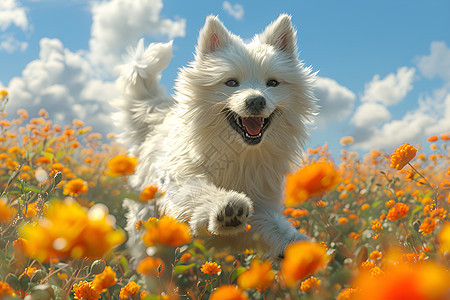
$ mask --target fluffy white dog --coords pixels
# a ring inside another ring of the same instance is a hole
[[[192,235],[206,237],[215,246],[230,246],[235,249],[253,248],[258,242],[271,258],[282,256],[286,247],[292,242],[309,238],[293,228],[284,216],[282,203],[285,175],[299,165],[303,144],[307,136],[307,124],[316,111],[316,101],[312,89],[314,74],[298,59],[295,30],[288,15],[282,15],[248,43],[228,31],[217,17],[209,16],[200,32],[194,61],[179,71],[173,96],[167,94],[159,82],[160,74],[170,61],[172,43],[152,44],[145,49],[142,39],[132,54],[130,62],[123,67],[118,83],[121,91],[122,125],[126,130],[127,140],[139,163],[131,185],[141,190],[151,184],[167,192],[156,202],[157,211],[153,211],[153,204],[146,205],[127,200],[125,205],[129,210],[128,216],[129,245],[137,258],[145,254],[144,248],[137,247],[139,236],[134,224],[151,216],[167,215],[188,224]],[[251,229],[246,231],[246,224],[251,224]],[[258,236],[257,242],[251,237]]]

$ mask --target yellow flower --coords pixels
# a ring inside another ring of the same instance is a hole
[[[165,265],[163,261],[159,258],[148,257],[140,261],[137,267],[137,272],[144,275],[149,276],[159,276],[163,273],[165,269]]]
[[[238,289],[237,286],[233,285],[223,285],[218,288],[212,292],[210,299],[211,300],[247,300],[248,296],[245,292]]]
[[[390,166],[395,169],[400,170],[414,158],[417,152],[417,151],[413,146],[408,143],[406,143],[395,150],[395,152],[391,154],[391,162]]]
[[[125,287],[120,290],[119,298],[120,300],[124,300],[129,299],[130,296],[134,296],[135,295],[139,292],[140,286],[136,282],[132,281],[130,281]]]
[[[6,99],[6,98],[8,95],[8,91],[3,89],[3,90],[0,91],[0,100],[2,100]]]
[[[93,286],[92,282],[83,281],[76,284],[73,286],[73,290],[75,295],[74,297],[75,299],[84,300],[95,300],[100,298],[100,291],[99,291]]]
[[[0,223],[8,222],[11,219],[13,212],[12,210],[4,198],[1,198],[0,201]]]
[[[159,244],[171,246],[175,247],[183,245],[189,243],[191,240],[188,227],[186,224],[178,222],[174,219],[167,216],[165,216],[158,220],[152,218],[144,224],[146,228],[144,235],[143,234],[142,239],[147,246],[153,246]]]
[[[256,289],[261,292],[269,288],[273,281],[275,277],[270,261],[267,260],[261,263],[261,261],[257,259],[253,259],[249,269],[245,271],[239,276],[237,281],[238,285],[241,289]]]
[[[9,297],[13,297],[15,296],[14,291],[9,285],[8,283],[0,281],[0,299],[9,299]]]
[[[309,292],[312,288],[319,287],[321,283],[321,280],[319,280],[315,277],[311,277],[309,278],[308,278],[304,281],[301,284],[300,289],[304,292]]]
[[[21,275],[21,276],[25,274],[29,276],[31,279],[31,277],[34,273],[36,270],[36,268],[28,267],[27,267]]]
[[[106,174],[110,176],[121,176],[130,175],[134,173],[135,172],[135,168],[137,164],[137,159],[134,157],[129,157],[125,155],[117,155],[108,162],[107,166],[108,170],[107,170]]]
[[[37,224],[28,223],[19,229],[19,233],[27,242],[26,250],[28,255],[42,261],[47,260],[51,257],[64,258],[78,258],[82,257],[97,258],[101,257],[112,248],[120,244],[124,241],[125,237],[122,231],[114,230],[108,217],[106,208],[101,209],[101,205],[95,205],[88,211],[75,202],[67,201],[63,202],[57,201],[53,201],[49,206],[44,215]]]
[[[396,205],[389,210],[387,215],[386,218],[390,221],[395,221],[405,217],[409,210],[409,208],[406,204],[402,203],[397,203]]]
[[[439,250],[443,252],[441,253],[450,252],[450,223],[448,222],[447,221],[441,230],[438,236],[439,244],[440,245]]]
[[[64,188],[63,193],[67,195],[74,196],[78,196],[79,194],[83,194],[87,192],[88,191],[88,187],[86,183],[86,182],[79,178],[71,180],[64,186]]]
[[[114,285],[117,281],[116,277],[116,273],[114,272],[110,266],[106,266],[103,272],[99,274],[96,275],[92,283],[93,283],[94,287],[100,292],[109,287]]]
[[[215,262],[207,262],[203,264],[201,268],[201,272],[205,273],[210,275],[217,274],[220,272],[221,272],[221,267]]]
[[[288,246],[285,252],[285,257],[281,264],[281,271],[284,277],[287,286],[293,286],[299,280],[314,273],[319,268],[327,264],[328,259],[326,253],[326,249],[319,244],[301,241]]]
[[[309,198],[323,194],[336,186],[341,180],[337,172],[331,163],[317,162],[319,163],[314,163],[302,168],[297,172],[288,176],[286,185],[285,200],[287,206],[294,206],[303,202]]]

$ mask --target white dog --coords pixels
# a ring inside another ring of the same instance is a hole
[[[259,244],[271,258],[282,256],[286,247],[292,242],[309,238],[294,229],[283,215],[282,199],[286,174],[299,166],[303,144],[307,136],[307,124],[316,111],[316,101],[312,89],[314,74],[298,60],[295,30],[288,15],[282,15],[248,43],[228,31],[217,17],[209,16],[200,32],[194,61],[179,71],[173,96],[167,95],[159,82],[160,74],[170,61],[172,43],[152,44],[145,49],[141,39],[129,63],[123,67],[118,83],[121,91],[122,125],[127,131],[127,140],[139,163],[131,184],[141,190],[150,185],[157,186],[166,193],[157,200],[157,211],[153,212],[153,204],[146,205],[127,200],[125,205],[129,210],[128,219],[129,243],[138,257],[146,254],[143,249],[135,247],[139,240],[139,233],[134,229],[136,221],[153,216],[167,215],[189,225],[192,235],[206,237],[215,246],[230,246],[235,250],[255,247],[255,233]],[[251,229],[246,231],[246,224],[251,224]]]

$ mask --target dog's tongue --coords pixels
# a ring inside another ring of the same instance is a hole
[[[261,131],[262,127],[263,119],[262,117],[242,117],[242,124],[245,128],[247,132],[251,135],[258,135]]]

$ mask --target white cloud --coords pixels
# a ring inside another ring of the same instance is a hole
[[[387,106],[396,104],[402,101],[409,91],[413,89],[412,83],[415,73],[415,68],[402,67],[398,69],[396,74],[391,73],[382,79],[381,80],[379,75],[377,74],[373,77],[372,81],[365,85],[365,89],[364,94],[361,98],[362,101],[373,102],[378,102]]]
[[[131,44],[135,44],[140,37],[145,36],[166,36],[170,39],[185,36],[186,19],[173,20],[161,18],[160,15],[163,5],[161,0],[113,0],[108,2],[104,1],[100,2],[94,2],[92,7],[93,21],[91,30],[90,49],[89,58],[93,64],[103,69],[108,75],[113,73],[115,67],[121,63],[121,55],[126,47]]]
[[[359,106],[356,111],[351,120],[351,123],[358,127],[366,127],[377,126],[391,119],[391,115],[384,105],[373,102],[366,102]]]
[[[232,16],[236,19],[241,21],[244,15],[244,10],[242,5],[240,4],[236,4],[232,5],[229,1],[224,1],[222,7],[228,14]]]
[[[323,77],[317,77],[316,80],[315,94],[319,100],[320,112],[317,118],[318,124],[333,121],[342,121],[350,115],[353,109],[356,96],[352,91],[332,79]]]
[[[433,41],[430,47],[430,52],[431,52],[429,56],[424,56],[416,58],[417,65],[419,69],[422,74],[429,78],[433,78],[434,76],[438,76],[445,80],[445,81],[450,82],[450,49],[446,46],[445,42]]]
[[[109,132],[112,128],[109,115],[112,111],[110,102],[116,95],[113,83],[96,80],[90,65],[83,52],[74,53],[64,47],[60,40],[44,38],[40,42],[40,53],[39,58],[29,63],[23,71],[22,76],[13,78],[9,84],[10,101],[7,107],[8,112],[13,115],[18,108],[25,108],[32,115],[36,115],[40,108],[46,108],[53,119],[62,125],[70,124],[74,118],[80,118],[97,130],[104,133]]]
[[[23,31],[27,31],[29,27],[28,19],[26,13],[26,9],[19,4],[16,0],[2,0],[0,3],[0,30],[4,31],[13,24],[18,27],[20,27]]]
[[[15,36],[6,34],[1,36],[0,43],[0,51],[5,51],[8,53],[12,53],[18,50],[22,52],[24,52],[28,47],[28,43],[23,41],[19,41],[13,37]]]
[[[140,36],[166,36],[170,38],[185,35],[185,19],[174,21],[162,18],[159,14],[162,8],[161,0],[112,0],[108,2],[97,2],[92,6],[93,22],[91,33],[90,49],[73,52],[66,48],[60,40],[45,38],[41,39],[39,56],[36,60],[29,62],[23,71],[21,76],[11,79],[7,88],[10,94],[10,100],[6,109],[13,116],[18,108],[25,108],[32,116],[36,116],[39,109],[44,108],[49,112],[51,118],[61,125],[70,124],[74,118],[81,119],[94,128],[96,132],[107,133],[115,129],[112,123],[111,113],[114,109],[111,104],[117,96],[114,82],[107,79],[115,79],[112,72],[116,66],[122,63],[121,54],[129,44],[135,44]]]
[[[373,148],[391,150],[406,142],[413,143],[421,143],[429,136],[444,133],[450,131],[450,83],[440,89],[434,92],[432,97],[427,97],[419,102],[419,107],[416,109],[407,113],[402,118],[385,123],[381,127],[373,126],[369,126],[357,128],[355,135],[355,142],[354,146],[361,149],[368,150]]]
[[[22,7],[16,0],[0,0],[0,31],[7,33],[1,35],[0,40],[0,51],[4,51],[8,53],[12,53],[18,50],[22,52],[26,50],[28,46],[27,42],[17,40],[12,32],[6,32],[13,25],[19,28],[25,32],[29,30],[30,26],[28,18],[26,12],[26,8]]]

